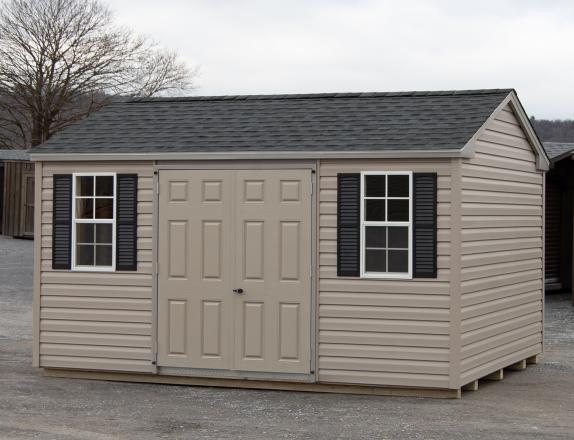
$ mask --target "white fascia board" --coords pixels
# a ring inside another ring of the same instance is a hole
[[[228,152],[211,152],[135,153],[83,153],[79,154],[61,153],[32,153],[30,157],[31,161],[135,161],[210,160],[285,160],[308,159],[390,159],[445,158],[461,157],[462,150],[453,149],[451,150],[402,150],[380,151],[286,151]]]
[[[548,171],[550,162],[545,150],[532,125],[522,105],[515,92],[512,91],[510,103],[522,126],[529,140],[536,151],[537,159],[537,167],[539,170]]]

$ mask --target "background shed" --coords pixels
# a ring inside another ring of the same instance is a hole
[[[1,220],[0,227],[0,233],[11,236],[33,238],[34,234],[34,165],[29,160],[28,152],[24,150],[0,150],[0,216]]]
[[[574,143],[562,143],[546,142],[544,146],[553,166],[546,175],[545,243],[545,269],[546,291],[565,290],[572,290],[573,266],[573,211],[574,163],[573,159],[574,149]]]

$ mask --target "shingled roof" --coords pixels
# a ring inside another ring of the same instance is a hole
[[[458,150],[464,146],[513,89],[493,89],[462,91],[325,94],[198,97],[137,99],[114,103],[58,134],[45,143],[33,149],[31,153],[127,153],[301,151],[347,151]]]
[[[570,154],[574,151],[574,143],[550,142],[544,142],[543,145],[546,152],[551,162],[555,162]]]
[[[28,161],[30,158],[27,150],[17,149],[0,149],[0,161],[7,160],[13,160]]]

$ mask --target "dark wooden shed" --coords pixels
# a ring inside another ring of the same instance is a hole
[[[544,146],[551,161],[551,168],[546,175],[546,188],[545,195],[546,199],[545,218],[545,287],[547,292],[560,290],[565,291],[572,291],[573,281],[573,228],[574,164],[574,143],[562,143],[546,142]]]
[[[0,195],[0,216],[1,220],[0,231],[3,235],[18,237],[34,238],[34,165],[30,161],[26,150],[0,150]]]

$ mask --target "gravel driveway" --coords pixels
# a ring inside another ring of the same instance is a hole
[[[8,239],[0,236],[0,439],[136,439],[141,440],[162,438],[187,439],[290,439],[294,438],[349,439],[570,439],[574,438],[574,310],[567,295],[549,295],[546,306],[546,351],[540,364],[521,372],[509,372],[502,382],[481,383],[478,392],[465,392],[461,400],[445,400],[223,389],[45,378],[39,370],[31,367],[32,241]]]

